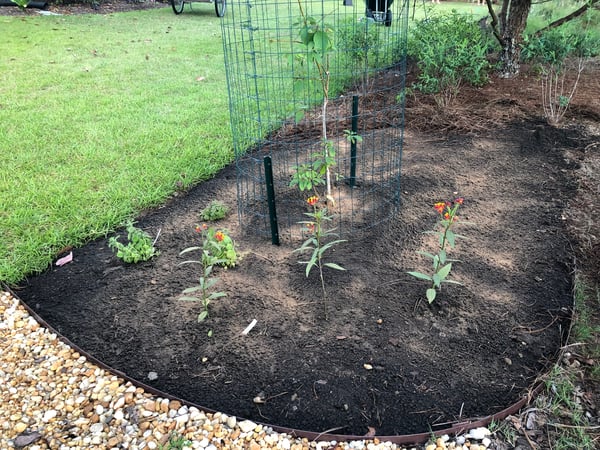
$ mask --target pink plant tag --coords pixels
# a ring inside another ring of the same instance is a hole
[[[72,262],[73,258],[73,252],[68,252],[70,253],[59,259],[55,262],[55,265],[60,267],[68,263]]]

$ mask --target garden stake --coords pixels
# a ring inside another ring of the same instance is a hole
[[[351,188],[355,188],[356,178],[356,139],[352,139],[351,142],[350,174],[350,181],[349,183]],[[352,117],[351,130],[353,135],[356,136],[358,129],[358,96],[354,95],[352,101]]]
[[[270,156],[264,156],[265,177],[267,192],[271,233],[272,245],[280,245],[276,210],[274,186],[273,182],[272,161]]]

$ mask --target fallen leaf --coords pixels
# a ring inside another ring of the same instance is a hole
[[[56,266],[62,266],[73,261],[73,253],[71,252],[70,251],[67,255],[57,260],[55,263]]]
[[[206,78],[202,76],[200,76],[196,78],[196,81],[200,82],[205,81],[206,81]]]
[[[347,338],[347,337],[343,335],[340,335],[336,336],[336,339],[339,340],[343,340]]]
[[[374,437],[376,434],[376,429],[373,427],[368,426],[368,432],[363,436],[366,437]]]
[[[374,367],[370,364],[365,363],[364,365],[363,363],[363,367],[367,370],[372,370],[373,368]]]
[[[42,437],[41,433],[33,431],[35,432],[29,432],[23,433],[19,435],[15,438],[13,442],[16,448],[20,448],[28,446],[36,441]]]

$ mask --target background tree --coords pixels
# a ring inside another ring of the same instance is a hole
[[[515,77],[519,72],[519,65],[521,48],[521,44],[523,40],[523,35],[533,0],[503,0],[499,14],[496,14],[492,4],[494,0],[486,0],[489,13],[492,19],[491,27],[494,35],[501,45],[500,65],[500,75],[506,78]],[[598,0],[590,0],[570,14],[553,22],[538,32],[541,33],[549,29],[557,27],[581,15],[590,8],[598,4]]]
[[[492,4],[492,0],[486,0],[489,12],[492,18],[491,26],[494,34],[501,46],[500,64],[501,62],[500,73],[502,77],[509,78],[517,75],[519,71],[519,65],[521,44],[528,17],[531,7],[531,0],[503,0],[499,15],[496,14]]]

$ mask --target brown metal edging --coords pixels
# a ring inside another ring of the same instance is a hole
[[[334,434],[326,432],[317,432],[301,430],[253,421],[258,424],[270,428],[279,433],[284,433],[293,437],[305,438],[312,441],[339,441],[370,440],[377,439],[382,442],[390,442],[396,444],[421,444],[426,442],[433,436],[460,434],[474,428],[487,426],[493,421],[500,421],[517,412],[539,393],[543,386],[538,380],[523,398],[499,412],[482,418],[468,419],[456,423],[449,428],[421,433],[403,435],[381,436],[365,436]],[[64,343],[99,367],[125,380],[155,396],[178,401],[189,406],[195,407],[202,411],[213,414],[217,411],[180,398],[159,390],[126,374],[107,365],[75,344],[58,332],[24,302],[4,283],[0,283],[1,287],[19,301],[19,302],[39,324],[53,333]]]

